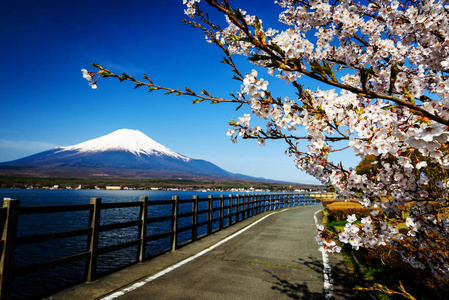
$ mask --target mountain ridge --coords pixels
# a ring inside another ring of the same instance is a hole
[[[72,146],[58,147],[19,159],[13,161],[0,163],[0,175],[47,177],[56,176],[66,178],[72,177],[87,178],[105,177],[118,178],[147,178],[176,179],[183,178],[191,180],[196,179],[218,178],[238,180],[275,181],[267,179],[248,176],[229,172],[212,163],[205,160],[191,158],[176,152],[158,143],[138,130],[120,129],[107,135],[80,143]]]

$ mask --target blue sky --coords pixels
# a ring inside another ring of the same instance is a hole
[[[249,112],[246,108],[235,112],[236,105],[230,104],[213,105],[204,103],[192,105],[191,99],[165,95],[156,92],[148,93],[144,88],[135,90],[131,83],[121,83],[112,79],[101,79],[98,83],[99,90],[91,90],[80,71],[83,67],[92,70],[91,63],[95,62],[117,73],[124,71],[140,79],[144,71],[156,83],[166,86],[182,88],[186,86],[199,91],[204,88],[215,96],[225,96],[240,89],[239,81],[233,81],[229,66],[219,63],[222,57],[221,50],[214,45],[206,43],[202,32],[182,24],[184,16],[182,0],[76,0],[8,0],[0,0],[0,53],[2,69],[0,76],[0,99],[2,109],[0,113],[0,161],[13,160],[58,146],[68,146],[105,135],[121,128],[137,129],[163,145],[185,155],[210,161],[231,172],[294,182],[317,183],[314,179],[295,168],[293,159],[283,154],[287,146],[282,141],[268,141],[266,147],[259,147],[255,140],[241,140],[234,145],[226,134],[229,121]],[[260,15],[265,26],[276,26],[277,14],[281,9],[271,1],[265,1],[270,5],[262,6],[258,0],[230,1],[252,14]],[[282,82],[275,80],[265,73],[260,73],[260,77],[270,80],[269,88],[278,96],[294,96],[294,91]],[[239,59],[242,72],[250,73],[253,66]],[[224,17],[212,14],[221,23]]]

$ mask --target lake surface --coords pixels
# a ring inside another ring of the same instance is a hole
[[[144,196],[151,200],[171,200],[173,195],[177,195],[181,199],[192,199],[195,194],[201,199],[206,198],[210,195],[214,197],[248,193],[226,192],[172,191],[99,190],[44,190],[0,189],[0,198],[20,199],[20,206],[39,206],[85,204],[90,204],[90,198],[102,198],[102,203],[138,202],[140,197]],[[12,288],[12,299],[39,299],[41,295],[45,295],[74,283],[84,281],[84,272],[86,265],[86,260],[77,262],[23,276],[14,278]],[[87,251],[87,236],[81,236],[68,239],[20,246],[16,248],[14,263],[15,267],[25,266]],[[87,211],[53,214],[25,215],[19,216],[18,231],[18,236],[25,236],[77,229],[88,227],[89,215]],[[98,273],[105,273],[118,267],[134,261],[137,254],[136,246],[99,256],[98,267]],[[139,211],[137,206],[124,209],[111,209],[102,211],[101,224],[106,224],[131,221],[138,219]],[[134,227],[100,233],[99,248],[136,239],[137,231]],[[171,239],[165,238],[147,243],[147,255],[153,255],[169,247]],[[171,205],[162,205],[148,210],[148,217],[171,215]],[[147,230],[149,235],[170,230],[170,221],[150,224]],[[179,243],[189,240],[191,233],[187,231],[178,237]],[[192,205],[188,204],[184,205],[180,204],[179,213],[190,212]],[[188,226],[191,218],[180,219],[179,227]],[[199,222],[208,219],[206,215],[199,217]],[[199,229],[199,234],[204,233],[207,228]],[[212,205],[217,208],[218,201]]]
[[[24,189],[0,189],[0,199],[8,198],[21,200],[21,206],[36,206],[82,204],[89,204],[92,197],[97,197],[102,198],[103,202],[111,203],[112,202],[130,202],[139,201],[139,196],[144,196],[149,198],[149,200],[171,200],[173,195],[178,195],[182,199],[192,199],[193,195],[197,195],[201,198],[205,198],[209,195],[217,196],[222,195],[248,194],[239,192],[217,192],[209,191],[205,192],[199,191],[163,191],[119,190],[55,190],[33,189],[28,190]]]

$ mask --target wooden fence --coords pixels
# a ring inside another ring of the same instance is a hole
[[[84,281],[91,282],[104,275],[97,272],[98,256],[131,247],[137,247],[137,255],[133,263],[141,262],[168,251],[173,251],[187,244],[245,219],[263,212],[294,206],[319,204],[324,196],[312,198],[305,194],[259,194],[257,195],[231,195],[201,199],[196,196],[189,200],[182,200],[175,196],[170,200],[149,201],[147,197],[141,197],[139,202],[113,203],[102,203],[101,198],[91,198],[90,204],[76,205],[20,207],[20,200],[4,200],[3,206],[0,210],[0,225],[4,228],[2,238],[0,242],[1,255],[0,264],[0,300],[9,299],[11,284],[14,277],[28,274],[77,261],[85,261]],[[30,265],[16,267],[14,263],[15,248],[26,245],[75,237],[80,236],[87,237],[87,246],[85,251],[71,255]],[[28,236],[18,235],[17,226],[19,220],[22,216],[29,215],[55,214],[65,212],[76,212],[85,211],[89,213],[88,224],[83,228],[58,232]],[[139,212],[134,221],[106,224],[100,224],[101,211],[112,209],[123,209],[136,206]],[[99,235],[103,232],[135,227],[136,238],[125,242],[116,243],[105,247],[99,247]],[[148,255],[146,250],[148,242],[163,238],[170,238],[170,245],[167,249]],[[165,221],[169,221],[171,225],[168,231],[151,234],[148,233],[148,225]],[[148,212],[160,205],[171,205],[171,214],[164,216],[148,217]],[[191,211],[183,212],[179,211],[180,205],[192,205]],[[191,219],[188,226],[180,226],[180,218]],[[179,236],[184,232],[184,241],[178,241]],[[185,236],[187,231],[192,231],[186,241]],[[207,228],[199,232],[199,228]]]

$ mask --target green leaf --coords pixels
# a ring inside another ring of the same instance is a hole
[[[362,67],[358,70],[360,70],[360,79],[362,84],[362,88],[365,93],[367,89],[366,86],[367,81],[372,68],[371,67],[367,69],[363,67]]]
[[[413,96],[408,90],[405,86],[403,89],[404,96],[405,95],[410,102],[416,105],[416,103]]]
[[[331,66],[324,60],[322,60],[323,64],[323,69],[324,71],[328,76],[330,78],[335,82],[337,82],[337,80],[335,76],[334,72]]]
[[[311,71],[316,74],[323,76],[321,77],[326,77],[326,75],[321,65],[315,60],[311,60],[310,62],[309,60],[309,64],[311,68]]]
[[[255,31],[260,31],[261,29],[261,23],[258,17],[256,15],[256,21],[255,19],[254,28],[257,30]]]
[[[238,8],[237,8],[233,10],[234,12],[234,16],[243,24],[245,28],[248,28],[248,25],[244,17],[241,12],[242,11]]]
[[[274,43],[266,45],[271,49],[277,52],[282,55],[284,54],[284,52],[280,46]]]
[[[212,98],[212,95],[209,93],[204,89],[202,91],[203,94],[208,96]]]
[[[272,59],[271,60],[267,65],[267,67],[276,67],[276,68],[280,67],[280,63],[276,60]]]
[[[243,39],[241,36],[233,35],[229,37],[231,38],[230,39],[235,41],[239,41]]]
[[[391,95],[393,91],[395,82],[397,81],[397,76],[399,72],[399,70],[396,62],[393,62],[391,66],[390,76],[390,80],[389,93]]]
[[[154,83],[152,81],[144,72],[143,77],[143,78],[150,82],[152,84]]]
[[[232,65],[228,58],[227,57],[223,57],[223,58],[221,62],[225,64]]]
[[[255,55],[253,55],[247,59],[250,59],[248,60],[255,62],[255,61],[266,60],[270,59],[270,57],[265,55],[253,54]]]
[[[109,70],[105,69],[104,68],[101,72],[101,76],[105,78],[111,76],[112,74]]]
[[[385,106],[381,108],[387,110],[392,109],[398,107],[397,105],[388,105],[390,106]]]
[[[92,67],[93,65],[94,67],[99,69],[101,70],[104,68],[99,65],[95,63],[92,63]]]

